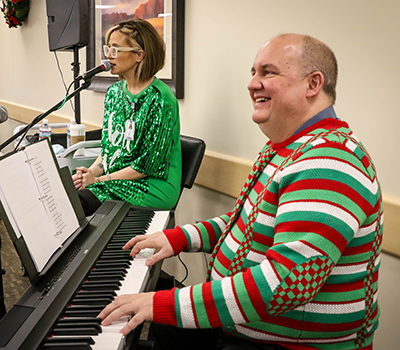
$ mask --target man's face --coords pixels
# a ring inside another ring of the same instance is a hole
[[[299,71],[299,67],[298,63],[301,44],[301,40],[297,39],[280,38],[278,37],[265,44],[261,48],[257,54],[251,71],[253,76],[248,86],[254,109],[252,117],[253,121],[258,124],[263,133],[275,143],[285,141],[303,122],[304,107],[306,102],[305,97],[307,89],[307,81]]]

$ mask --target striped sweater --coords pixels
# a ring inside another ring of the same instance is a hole
[[[185,225],[165,232],[176,254],[182,251],[203,251],[211,253],[209,280],[202,284],[183,288],[157,292],[154,297],[154,322],[187,328],[222,327],[226,332],[234,336],[265,342],[278,343],[290,349],[372,349],[373,334],[378,325],[377,285],[383,221],[381,193],[374,167],[367,153],[344,121],[325,119],[279,144],[268,143],[261,152],[239,196],[233,212],[195,225]]]

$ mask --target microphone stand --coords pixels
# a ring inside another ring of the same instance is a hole
[[[59,109],[64,103],[77,95],[83,90],[88,88],[91,84],[91,79],[87,79],[81,86],[77,88],[65,98],[52,107],[47,111],[39,115],[29,124],[24,128],[12,136],[2,144],[0,146],[0,151],[26,132],[35,125],[47,116],[53,112]]]

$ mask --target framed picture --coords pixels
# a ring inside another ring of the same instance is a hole
[[[99,65],[105,58],[103,54],[103,46],[105,43],[105,34],[109,27],[123,20],[127,20],[135,18],[142,18],[148,20],[157,30],[160,35],[164,40],[166,47],[166,56],[165,65],[163,69],[157,73],[157,77],[166,83],[171,89],[178,99],[184,98],[184,26],[185,0],[89,0],[90,28],[90,39],[86,50],[87,60],[87,70]],[[106,92],[108,87],[119,79],[117,76],[112,76],[108,71],[97,75],[93,78],[89,90]]]

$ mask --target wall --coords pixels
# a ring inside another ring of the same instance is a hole
[[[290,31],[310,34],[329,44],[336,53],[339,63],[339,75],[337,112],[342,119],[348,121],[369,150],[376,163],[384,193],[400,199],[400,188],[397,184],[398,164],[390,160],[396,159],[398,114],[396,103],[400,90],[398,82],[400,78],[400,47],[398,43],[400,28],[397,18],[400,11],[400,2],[391,0],[352,0],[344,1],[322,0],[284,0],[280,1],[264,0],[186,0],[185,48],[185,99],[180,101],[182,128],[183,133],[199,136],[207,141],[208,150],[252,161],[266,139],[250,120],[252,108],[246,87],[250,77],[250,69],[257,50],[267,39],[276,34]],[[45,111],[64,97],[64,89],[54,55],[48,49],[46,9],[44,0],[31,0],[31,9],[28,19],[22,28],[10,29],[4,23],[0,23],[0,43],[3,50],[0,60],[0,102],[5,101]],[[81,95],[83,122],[101,125],[104,94],[85,90]],[[72,52],[57,52],[67,85],[72,81],[71,63],[73,58]],[[58,114],[69,117],[74,115],[68,103]],[[85,49],[80,49],[81,71],[85,69]],[[221,134],[225,135],[221,143]]]
[[[246,165],[252,161],[266,140],[251,120],[252,108],[246,86],[250,79],[250,69],[258,48],[272,36],[284,32],[294,32],[310,34],[327,43],[336,53],[339,63],[338,99],[336,109],[340,118],[348,121],[370,152],[376,164],[384,194],[390,198],[386,220],[390,212],[394,218],[399,211],[400,188],[397,177],[400,172],[400,165],[397,161],[398,134],[397,129],[399,125],[397,100],[400,95],[400,47],[399,43],[400,25],[398,21],[400,2],[392,0],[349,0],[345,1],[325,0],[246,0],[186,0],[185,50],[185,98],[180,101],[182,133],[201,137],[206,141],[209,155]],[[65,92],[54,54],[48,51],[45,0],[31,0],[31,10],[27,22],[20,29],[9,29],[0,19],[0,42],[2,49],[0,60],[0,105],[7,103],[15,107],[15,113],[22,117],[46,110],[62,99]],[[400,335],[397,330],[399,323],[399,310],[392,304],[389,293],[396,289],[400,268],[398,260],[384,254],[380,285],[382,300],[382,323],[377,335],[376,349],[397,349]],[[184,195],[178,223],[205,218],[231,209],[232,198],[199,187]],[[85,90],[81,95],[83,123],[101,126],[104,94]],[[57,56],[67,85],[72,81],[71,64],[73,57],[71,52],[58,52]],[[203,266],[204,256],[184,256],[194,267]],[[74,115],[68,103],[57,115],[68,118]],[[172,260],[165,267],[183,276],[178,263]],[[85,49],[80,51],[81,71],[85,71]],[[397,223],[389,226],[394,238],[398,237],[399,229]],[[0,134],[6,129],[4,123],[0,128]],[[0,135],[0,143],[7,136]],[[213,166],[218,168],[222,163],[218,162]],[[27,107],[31,114],[24,112]]]

